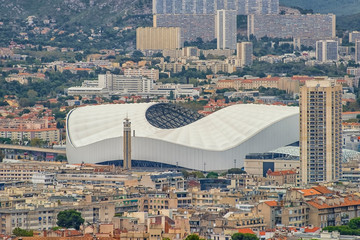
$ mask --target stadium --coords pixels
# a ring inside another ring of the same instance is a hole
[[[177,105],[162,103],[139,103],[137,104],[112,104],[108,105],[88,106],[74,109],[67,115],[67,150],[66,148],[68,163],[95,163],[112,164],[116,163],[121,165],[123,157],[123,122],[126,117],[130,118],[132,131],[132,155],[133,165],[154,166],[176,166],[190,169],[203,170],[220,170],[243,166],[245,155],[255,152],[266,152],[290,144],[299,140],[299,108],[282,106],[243,104],[233,105],[217,111],[205,117]]]

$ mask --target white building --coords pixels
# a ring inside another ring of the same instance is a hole
[[[68,88],[67,93],[70,96],[80,96],[84,97],[91,98],[94,96],[109,97],[109,92],[108,90],[104,88],[94,87],[86,87],[80,86],[78,87],[72,87]]]
[[[50,185],[54,184],[56,175],[53,173],[40,172],[38,173],[33,174],[32,179],[32,183],[35,184]]]
[[[69,96],[74,96],[78,95],[84,97],[91,97],[96,96],[107,97],[107,98],[111,95],[131,94],[144,93],[149,93],[153,86],[153,80],[149,78],[143,76],[135,75],[136,76],[116,75],[108,73],[106,74],[98,74],[98,81],[84,81],[83,86],[76,87],[72,87],[68,88],[67,92]]]
[[[150,93],[157,93],[158,95],[169,96],[171,91],[173,92],[175,98],[177,98],[181,96],[182,95],[189,96],[193,97],[201,95],[200,94],[199,90],[195,89],[193,85],[194,84],[173,84],[167,83],[169,84],[162,84],[156,85],[154,86],[154,90],[150,91]]]
[[[137,69],[127,68],[125,69],[124,70],[124,75],[127,76],[141,76],[146,77],[154,81],[160,80],[159,79],[159,70],[157,69],[139,68]]]
[[[334,40],[321,40],[316,42],[316,60],[322,62],[327,62],[338,61],[338,42]]]
[[[236,49],[237,35],[237,22],[236,17],[237,19],[236,11],[228,10],[217,10],[216,19],[216,31],[217,45],[217,49]]]
[[[360,40],[357,40],[355,44],[355,61],[358,65],[360,62]]]
[[[98,87],[107,89],[112,93],[144,93],[148,92],[152,89],[153,85],[153,80],[150,79],[145,77],[139,76],[113,75],[115,74],[106,73],[108,74],[99,74],[98,77]]]

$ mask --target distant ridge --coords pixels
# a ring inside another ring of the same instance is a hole
[[[284,6],[290,7],[294,6],[299,7],[305,9],[310,9],[314,10],[314,13],[333,13],[337,15],[351,15],[355,14],[360,13],[360,0],[280,0],[280,4]]]

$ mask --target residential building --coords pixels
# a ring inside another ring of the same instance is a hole
[[[298,157],[290,156],[285,154],[269,153],[264,154],[257,154],[257,158],[255,154],[253,155],[247,155],[244,161],[244,168],[247,173],[253,175],[258,176],[265,177],[268,170],[279,172],[277,171],[288,171],[292,169],[296,169],[300,167],[300,162]]]
[[[360,40],[360,32],[358,31],[353,31],[349,33],[349,42],[354,43],[356,43],[356,41]]]
[[[144,68],[126,68],[123,70],[125,76],[141,76],[146,77],[154,81],[154,82],[158,80],[159,80],[159,71],[158,69],[150,68],[152,69]]]
[[[216,31],[217,45],[217,49],[236,49],[237,28],[236,11],[232,10],[217,10],[216,19]]]
[[[239,42],[241,43],[237,43],[237,57],[240,61],[240,66],[248,66],[252,65],[253,61],[252,59],[253,53],[253,46],[251,42]]]
[[[77,87],[71,87],[67,89],[67,94],[70,96],[79,96],[89,98],[91,98],[95,96],[99,96],[109,98],[109,90],[99,87],[88,87],[81,86]]]
[[[214,14],[218,10],[224,9],[225,10],[236,10],[238,15],[257,14],[279,14],[279,0],[153,0],[153,14]]]
[[[293,170],[274,171],[269,170],[267,173],[267,178],[271,180],[272,185],[280,186],[289,185],[296,185],[297,173],[295,169]]]
[[[38,173],[34,173],[32,176],[32,183],[35,184],[47,185],[51,185],[55,183],[55,175],[54,173],[40,172]]]
[[[355,61],[358,65],[360,62],[360,37],[359,40],[356,40],[355,45]]]
[[[105,74],[99,74],[98,77],[98,87],[107,89],[111,92],[130,93],[143,93],[148,92],[152,89],[153,85],[153,81],[151,79],[143,77],[137,76],[132,76],[118,75],[107,73]]]
[[[330,197],[319,196],[307,202],[310,209],[309,216],[309,223],[316,227],[321,227],[346,225],[351,219],[355,218],[360,217],[360,197],[355,194],[354,195],[340,196],[334,195]]]
[[[110,174],[102,174],[86,173],[88,174],[82,173],[76,174],[57,174],[56,179],[59,184],[63,184],[65,186],[75,186],[83,184],[90,184],[100,186],[114,187],[131,186],[135,186],[139,183],[137,179],[128,175]]]
[[[150,90],[150,94],[157,95],[162,95],[168,97],[169,97],[171,92],[174,94],[174,98],[177,98],[183,96],[188,96],[193,97],[201,95],[199,89],[194,87],[193,84],[172,84],[168,83],[166,84],[158,84],[154,86],[154,90]]]
[[[306,81],[305,85],[301,87],[300,94],[300,163],[301,179],[303,184],[322,182],[328,182],[337,180],[341,177],[342,133],[342,121],[341,117],[342,109],[341,101],[342,87],[332,80],[316,80]]]
[[[20,142],[22,142],[26,140],[28,141],[35,138],[40,139],[49,143],[60,142],[60,129],[54,128],[47,128],[45,129],[0,129],[0,136],[5,138],[9,138],[12,140],[16,140]]]
[[[157,28],[164,27],[175,27],[181,29],[181,43],[188,41],[188,42],[195,41],[200,38],[204,41],[211,41],[216,38],[215,31],[215,14],[214,13],[210,14],[157,14],[153,16],[153,27]]]
[[[322,62],[330,62],[337,61],[338,59],[338,42],[333,40],[322,40],[316,42],[316,60]]]
[[[143,175],[141,178],[139,185],[143,185],[143,186],[158,190],[168,189],[175,188],[173,189],[183,190],[186,188],[185,184],[185,180],[182,173],[178,172],[163,172],[165,173],[160,173]]]
[[[174,49],[178,49],[182,47],[181,36],[181,32],[179,27],[140,27],[136,29],[136,49],[141,50],[155,50]]]
[[[24,73],[11,74],[7,77],[4,79],[8,82],[16,81],[20,83],[21,84],[27,84],[30,82],[28,81],[45,80],[46,78],[45,74],[41,73],[28,73],[22,72]]]
[[[259,39],[265,36],[273,38],[304,38],[319,39],[331,39],[336,37],[336,19],[335,15],[331,14],[324,14],[290,15],[277,15],[272,14],[268,15],[248,15],[248,29],[247,33],[249,38],[252,35]]]

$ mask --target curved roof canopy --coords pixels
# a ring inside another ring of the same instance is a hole
[[[150,138],[198,149],[214,151],[223,151],[239,145],[274,124],[282,120],[299,114],[299,108],[295,107],[290,107],[267,105],[242,104],[230,106],[215,112],[207,117],[200,118],[197,113],[193,114],[178,107],[174,107],[171,105],[151,103],[141,103],[137,104],[129,104],[90,106],[77,108],[69,113],[67,117],[67,130],[69,142],[75,147],[81,147],[107,139],[120,137],[124,134],[122,125],[124,118],[128,116],[132,124],[132,128],[136,133],[136,137]]]

